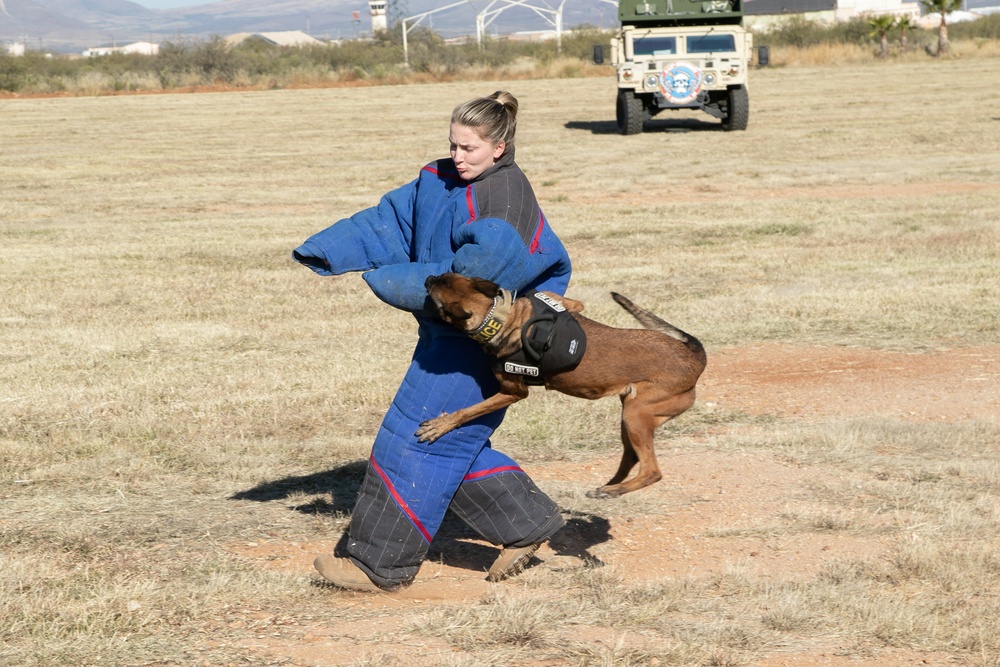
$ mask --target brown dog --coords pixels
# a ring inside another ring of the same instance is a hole
[[[654,432],[657,427],[689,409],[695,401],[695,384],[706,366],[706,353],[698,340],[613,292],[611,297],[640,322],[646,329],[615,329],[577,314],[583,309],[583,303],[545,291],[545,295],[571,313],[586,335],[585,350],[575,368],[549,374],[541,373],[537,383],[572,396],[589,399],[618,395],[622,403],[621,435],[623,451],[620,467],[607,484],[587,494],[592,497],[612,497],[640,489],[662,479],[654,450]],[[515,298],[490,281],[449,273],[428,278],[425,284],[442,320],[479,340],[488,354],[500,360],[522,349],[522,327],[531,319],[533,295]],[[473,406],[423,422],[416,434],[421,441],[432,441],[472,419],[510,405],[526,397],[529,391],[525,376],[506,372],[502,364],[495,366],[500,392]],[[632,479],[624,481],[637,462],[640,468]],[[482,333],[493,329],[488,339]]]

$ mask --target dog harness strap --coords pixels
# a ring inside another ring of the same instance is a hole
[[[521,334],[522,348],[527,358],[537,364],[541,364],[543,356],[551,347],[555,333],[556,314],[546,312],[529,319],[522,328]]]
[[[521,329],[522,349],[496,362],[500,369],[511,374],[524,376],[524,381],[530,385],[544,385],[543,375],[569,370],[578,365],[586,349],[586,336],[579,324],[563,305],[542,292],[537,292],[531,296],[532,315]]]

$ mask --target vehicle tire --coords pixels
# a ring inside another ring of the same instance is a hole
[[[749,99],[748,90],[743,86],[739,86],[728,89],[727,93],[727,116],[722,122],[722,126],[725,131],[742,131],[747,129],[749,118]]]
[[[642,100],[629,90],[619,90],[616,105],[616,116],[618,131],[624,135],[631,135],[641,133],[643,129],[644,111]]]

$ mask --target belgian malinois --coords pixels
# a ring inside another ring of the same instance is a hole
[[[521,351],[532,326],[532,297],[550,301],[570,314],[585,335],[585,350],[574,368],[546,373],[543,364],[534,383],[577,397],[589,399],[618,395],[622,403],[621,434],[623,453],[618,470],[606,484],[588,493],[589,497],[613,497],[649,486],[662,478],[654,450],[654,432],[657,427],[686,411],[695,402],[695,386],[706,365],[706,351],[697,339],[612,291],[612,298],[642,324],[645,329],[621,329],[608,326],[579,315],[584,304],[546,291],[516,298],[491,281],[451,273],[429,277],[425,284],[441,319],[478,340],[488,354],[500,361],[494,365],[500,388],[498,393],[475,405],[425,421],[415,433],[421,441],[433,441],[470,420],[508,406],[528,396],[529,389],[528,375],[506,371],[502,360]],[[640,466],[636,475],[625,481],[637,462]]]

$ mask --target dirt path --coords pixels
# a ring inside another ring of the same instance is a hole
[[[761,525],[801,500],[810,484],[836,482],[836,471],[804,469],[759,452],[727,453],[671,451],[660,454],[668,475],[667,481],[644,490],[664,513],[595,525],[573,518],[565,531],[537,553],[544,567],[579,566],[581,556],[614,564],[630,580],[709,575],[737,565],[758,577],[813,576],[830,559],[877,553],[887,548],[878,538],[830,534],[796,535],[794,542],[760,535],[704,538],[705,533],[717,528]],[[1000,346],[907,353],[847,348],[800,347],[781,343],[715,350],[698,392],[701,404],[732,412],[774,415],[806,422],[832,418],[870,415],[915,422],[949,422],[978,418],[1000,420]],[[419,605],[480,599],[491,587],[467,561],[489,562],[480,552],[489,548],[484,544],[464,544],[470,555],[464,564],[460,553],[446,562],[427,562],[414,585],[402,593],[378,596],[354,595],[350,605],[377,610],[380,621],[367,628],[353,624],[350,631],[323,623],[301,629],[302,640],[293,646],[262,641],[261,650],[303,665],[346,665],[379,634],[381,625]],[[806,654],[788,650],[761,657],[755,667],[897,667],[946,663],[948,658],[907,651],[883,651],[869,661],[813,646]],[[333,548],[333,543],[273,543],[233,545],[233,551],[266,567],[310,573],[312,557]],[[530,466],[529,472],[541,483],[595,483],[606,477],[611,462],[605,457],[587,463]],[[426,652],[448,652],[448,646],[427,638]],[[571,548],[586,533],[587,554]],[[393,646],[379,645],[384,654],[394,654]]]
[[[927,422],[956,421],[974,418],[998,418],[1000,412],[1000,346],[973,348],[944,349],[925,353],[907,353],[849,348],[798,347],[789,345],[769,344],[715,351],[700,386],[699,400],[729,409],[755,414],[771,414],[805,420],[866,415],[876,415],[909,421]]]

